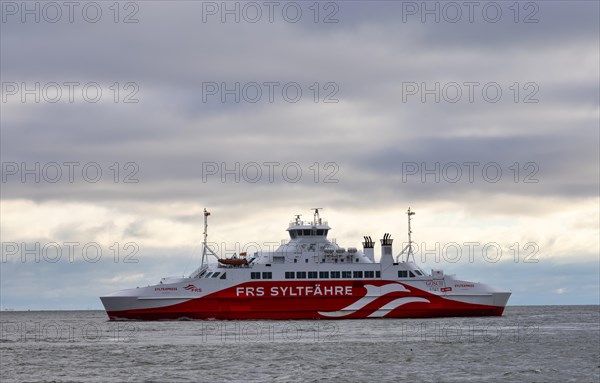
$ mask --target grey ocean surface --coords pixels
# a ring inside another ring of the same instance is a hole
[[[103,311],[1,312],[0,365],[1,382],[145,382],[297,381],[308,382],[327,380],[333,381],[488,382],[600,382],[600,306],[518,306],[507,308],[503,317],[470,318],[278,321],[209,321],[109,322]]]

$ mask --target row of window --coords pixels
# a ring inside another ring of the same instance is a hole
[[[262,272],[262,278],[261,277],[261,272],[251,272],[251,276],[250,274],[251,279],[268,279],[272,279],[272,272]]]
[[[291,230],[289,233],[291,238],[294,239],[299,236],[326,236],[328,231],[327,229],[299,229],[297,230]]]
[[[222,276],[221,273],[222,272],[209,272],[203,277],[206,278],[218,278],[220,274],[221,276],[220,277],[219,279],[226,279],[226,273],[222,273]]]
[[[322,271],[318,272],[314,271],[305,272],[285,272],[285,279],[318,279],[328,279],[351,278],[380,278],[380,271],[330,271]]]
[[[399,270],[398,273],[398,278],[413,278],[417,275],[422,277],[422,273],[418,270],[414,270],[414,272],[409,270]]]
[[[328,279],[351,278],[380,278],[380,271],[319,271],[321,272],[313,271],[306,272],[302,271],[300,272],[285,272],[285,279]],[[414,274],[412,270],[398,270],[398,278],[411,278],[424,275],[418,270],[414,270]],[[272,272],[251,272],[250,277],[253,279],[272,279]],[[214,272],[209,272],[203,278],[213,278],[226,279],[226,273]]]

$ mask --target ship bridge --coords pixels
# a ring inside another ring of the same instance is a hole
[[[296,215],[294,220],[291,221],[287,230],[291,240],[296,240],[309,239],[312,241],[318,240],[325,241],[327,237],[328,232],[331,228],[326,221],[322,220],[319,215],[319,208],[314,208],[314,217],[313,221],[304,221],[300,219],[301,215]]]

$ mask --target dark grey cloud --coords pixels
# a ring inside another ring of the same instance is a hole
[[[520,20],[536,6],[537,23],[514,22],[511,2],[499,2],[504,14],[498,23],[489,23],[477,13],[475,22],[421,22],[413,15],[404,23],[402,11],[410,2],[338,2],[337,23],[313,23],[307,3],[301,3],[307,17],[298,22],[222,23],[213,19],[203,23],[201,2],[139,2],[139,24],[113,23],[108,12],[100,23],[23,23],[13,20],[0,24],[0,76],[3,83],[98,82],[105,93],[101,102],[22,103],[13,97],[0,105],[0,157],[3,163],[41,164],[71,162],[99,164],[104,174],[100,182],[86,182],[78,172],[72,184],[64,174],[61,182],[21,182],[17,174],[0,185],[4,205],[21,199],[38,202],[37,207],[59,207],[78,201],[136,218],[120,234],[145,239],[150,231],[149,212],[159,208],[166,219],[200,227],[201,219],[193,210],[199,206],[211,206],[250,221],[266,207],[285,211],[318,205],[342,211],[388,210],[416,202],[422,206],[450,203],[469,211],[534,217],[598,198],[599,19],[597,2],[520,2]],[[204,103],[202,91],[203,83],[267,82],[299,82],[305,91],[299,103],[287,103],[277,94],[275,102],[220,102],[217,96]],[[445,182],[421,182],[417,173],[403,182],[402,164],[408,162],[428,165],[471,162],[500,164],[504,174],[499,182],[485,181],[479,172],[474,182]],[[203,162],[232,165],[275,161],[279,163],[273,184],[264,173],[259,182],[221,182],[218,174],[203,182]],[[465,91],[464,82],[479,82],[475,101],[421,101],[420,93],[403,100],[403,88],[408,83],[430,86],[458,83]],[[118,272],[115,268],[26,269],[21,270],[31,277],[49,272],[38,284],[47,286],[61,274],[81,284],[92,275],[106,279]],[[54,236],[79,239],[123,228],[103,221],[94,226],[75,228],[58,223]],[[114,83],[137,83],[139,103],[112,103],[109,87]],[[314,102],[308,86],[335,82],[339,103]],[[4,281],[15,269],[3,266],[3,292],[27,302],[29,290],[17,294],[18,283]],[[498,83],[504,95],[497,103],[484,100],[478,91],[485,83]],[[300,182],[285,182],[280,168],[287,163],[299,164],[304,174]],[[510,168],[516,162],[522,167],[532,161],[539,169],[534,176],[538,183],[521,182],[529,170],[521,168],[517,183]],[[133,176],[139,183],[122,183],[129,161],[139,167]],[[523,103],[528,82],[535,84],[537,103]],[[338,167],[332,183],[324,182],[329,161]],[[538,277],[554,273],[556,265],[535,269]],[[111,167],[116,162],[120,168],[119,182],[114,183]],[[140,265],[147,276],[162,268]],[[316,162],[321,166],[317,183],[311,166]],[[166,208],[170,204],[183,204],[191,209]],[[514,83],[519,87],[518,101],[514,102]],[[13,225],[3,220],[4,230]],[[40,233],[29,240],[44,239]]]

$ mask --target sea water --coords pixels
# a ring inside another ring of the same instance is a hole
[[[250,381],[303,382],[329,381],[342,382],[589,382],[598,383],[600,379],[600,306],[519,306],[507,308],[503,317],[412,319],[254,321],[211,321],[109,322],[104,311],[4,312],[0,313],[0,382],[246,382]]]

